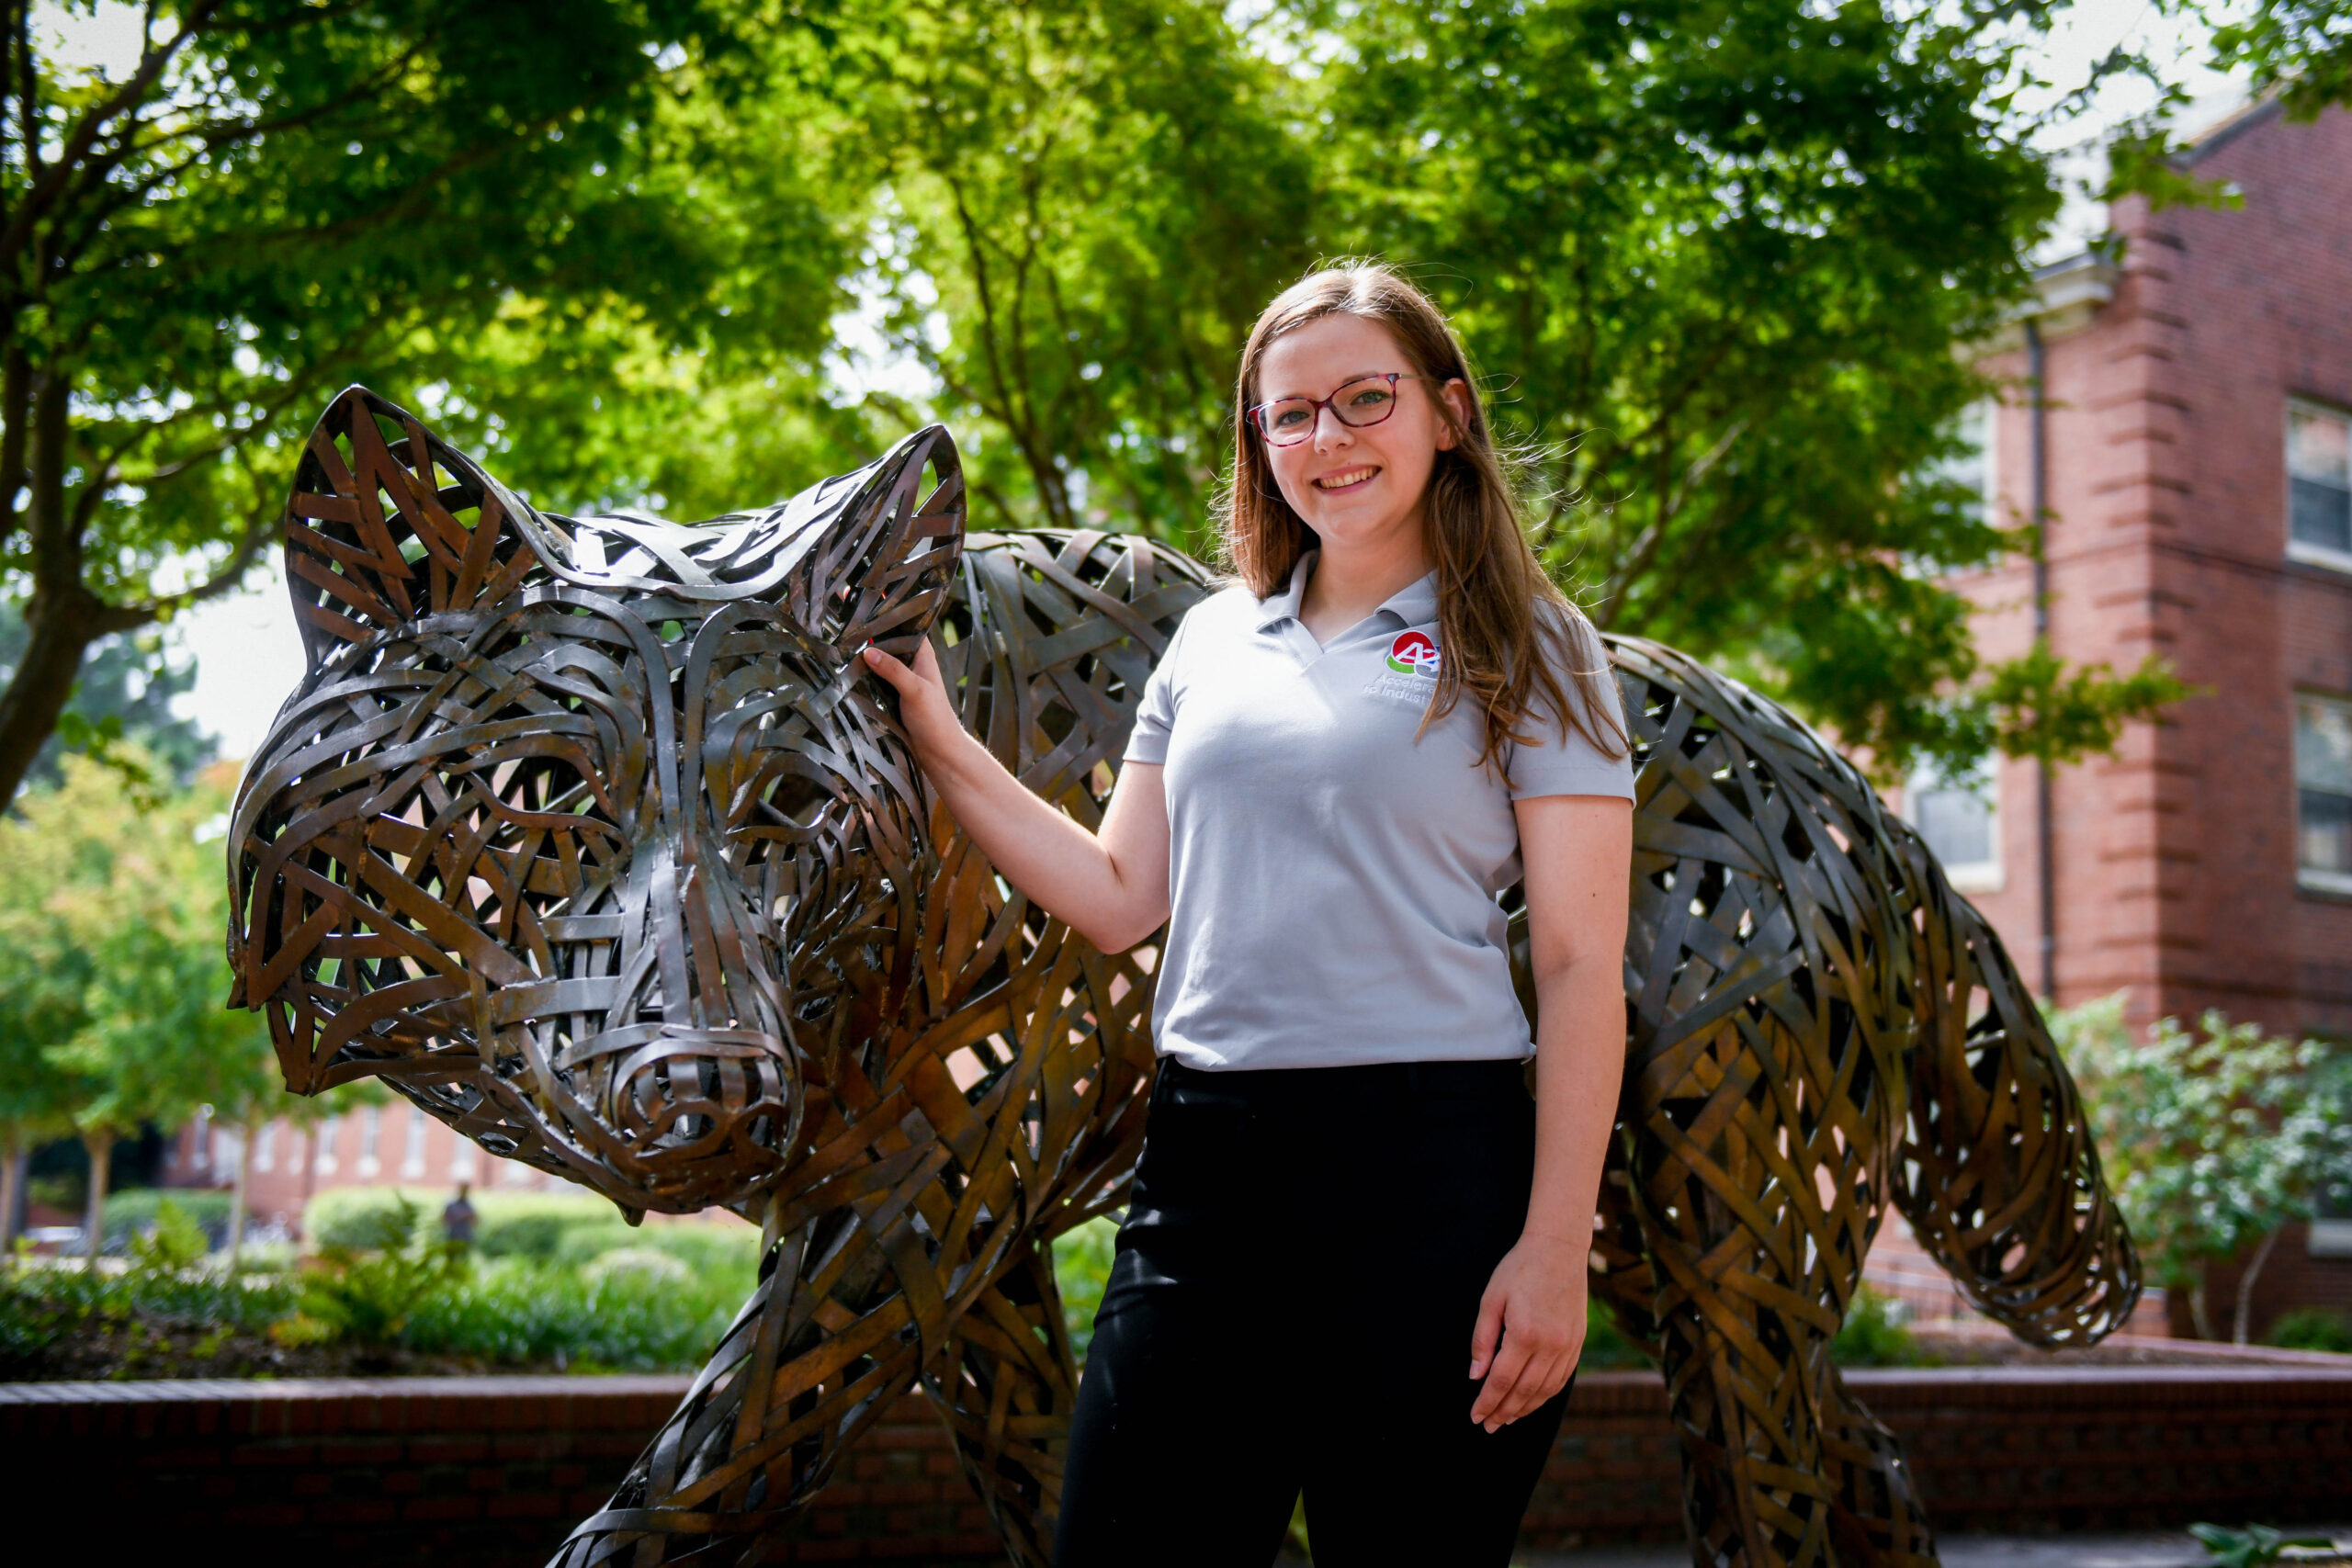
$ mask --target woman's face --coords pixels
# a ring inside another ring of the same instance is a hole
[[[1438,387],[1426,379],[1397,381],[1394,409],[1382,423],[1359,428],[1345,425],[1328,409],[1314,410],[1312,433],[1291,446],[1265,445],[1265,454],[1283,497],[1330,549],[1389,546],[1408,532],[1418,542],[1426,490],[1437,453],[1455,443],[1433,400],[1442,395],[1462,421],[1469,416],[1465,389],[1458,379]],[[1338,312],[1276,338],[1261,361],[1256,397],[1261,405],[1285,398],[1322,399],[1363,378],[1414,370],[1401,344],[1384,322]]]

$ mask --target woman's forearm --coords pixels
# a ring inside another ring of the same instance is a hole
[[[1025,787],[976,739],[959,730],[958,739],[924,758],[925,773],[962,830],[980,848],[1002,876],[1037,905],[1105,952],[1124,951],[1165,921],[1168,905],[1166,856],[1126,841],[1136,834],[1119,832],[1137,812],[1159,803],[1159,768],[1132,763],[1123,772],[1101,835],[1089,830]]]
[[[963,726],[947,694],[935,653],[926,641],[910,666],[872,648],[862,654],[869,667],[899,692],[901,722],[926,777],[957,823],[1005,879],[1038,906],[1106,953],[1125,951],[1165,921],[1169,908],[1169,831],[1159,767],[1132,762],[1123,771],[1099,832],[1091,832],[1027,789]]]
[[[1627,929],[1632,833],[1631,804],[1614,797],[1542,797],[1519,803],[1531,953],[1537,995],[1537,1154],[1526,1232],[1587,1252],[1591,1242],[1598,1196],[1624,1069],[1623,946]]]
[[[1525,1230],[1529,1235],[1566,1242],[1583,1253],[1590,1247],[1600,1187],[1619,1097],[1624,1062],[1624,1004],[1619,956],[1597,954],[1565,965],[1538,982],[1536,1167]]]

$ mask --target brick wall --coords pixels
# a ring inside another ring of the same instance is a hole
[[[2352,1504],[2352,1363],[2335,1366],[2100,1369],[1862,1370],[1847,1373],[1848,1387],[1901,1438],[1938,1531],[2032,1533],[2175,1527],[2196,1521],[2340,1521]],[[1522,1540],[1530,1548],[1556,1549],[1680,1536],[1679,1465],[1661,1381],[1645,1372],[1580,1378],[1569,1419],[1528,1511]]]
[[[2138,1020],[2216,1007],[2274,1030],[2352,1035],[2352,901],[2297,886],[2292,698],[2297,689],[2352,696],[2352,573],[2289,560],[2284,443],[2289,397],[2352,409],[2352,114],[2337,108],[2305,125],[2286,118],[2260,108],[2207,141],[2194,173],[2237,186],[2242,208],[2152,210],[2139,198],[2117,204],[2111,220],[2124,241],[2116,295],[2078,331],[2052,330],[2047,367],[2052,646],[2067,660],[2130,668],[2154,651],[2208,694],[2179,705],[2161,726],[2133,725],[2117,755],[2061,771],[2054,797],[2059,998],[2070,1004],[2129,987]],[[1973,896],[2032,979],[2039,932],[2032,765],[2009,761],[1999,770],[2003,885]],[[1996,515],[2014,525],[2030,520],[2030,423],[2023,354],[2007,353],[1984,366],[2007,387],[1992,438]],[[1991,659],[2022,653],[2030,640],[2030,570],[2022,558],[1968,581],[1981,649]]]
[[[510,1379],[0,1385],[0,1441],[45,1517],[71,1517],[134,1548],[236,1535],[251,1562],[330,1562],[339,1568],[428,1562],[533,1568],[550,1554],[572,1521],[594,1510],[686,1385],[684,1378]],[[2033,1531],[2161,1527],[2202,1519],[2312,1522],[2343,1517],[2352,1495],[2352,1370],[2316,1359],[2292,1366],[2052,1371],[1855,1371],[1849,1383],[1904,1439],[1939,1529]],[[996,1562],[985,1519],[925,1402],[910,1396],[893,1404],[771,1562],[892,1561],[950,1568]],[[1633,1371],[1585,1376],[1527,1517],[1526,1545],[1543,1550],[1679,1536],[1679,1469],[1660,1380]]]

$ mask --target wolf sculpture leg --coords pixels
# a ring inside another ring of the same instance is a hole
[[[641,1568],[683,1562],[734,1562],[756,1554],[757,1540],[823,1485],[843,1452],[915,1375],[921,1353],[907,1327],[903,1295],[877,1290],[876,1258],[855,1234],[811,1224],[769,1242],[758,1285],[682,1404],[666,1421],[605,1508],[577,1525],[550,1568]],[[842,1295],[881,1297],[875,1309],[860,1314],[842,1306]]]
[[[926,1376],[923,1386],[952,1430],[966,1475],[988,1509],[1015,1568],[1046,1568],[1051,1560],[1066,1447],[1075,1399],[1077,1367],[1053,1274],[1049,1247],[1033,1246],[958,1324],[949,1349]]]
[[[1933,1564],[1932,1548],[1893,1441],[1843,1390],[1827,1356],[1893,1185],[1889,1164],[1910,1105],[1905,1065],[1917,1031],[1904,840],[1859,774],[1777,710],[1668,650],[1618,646],[1619,665],[1641,767],[1626,964],[1630,1057],[1622,1116],[1626,1184],[1621,1190],[1640,1239],[1651,1300],[1636,1316],[1655,1337],[1685,1457],[1686,1508],[1698,1565],[1758,1568]],[[1611,1266],[1611,1295],[1629,1294],[1641,1276],[1622,1243],[1596,1254]]]
[[[1858,1281],[1869,1238],[1855,1205],[1836,1197],[1866,1190],[1868,1168],[1883,1142],[1858,1126],[1831,1092],[1859,1043],[1837,1051],[1835,1018],[1804,1034],[1772,1013],[1743,1006],[1710,1032],[1655,1058],[1642,1080],[1643,1120],[1633,1139],[1629,1196],[1642,1221],[1654,1277],[1653,1310],[1674,1420],[1686,1450],[1686,1505],[1696,1564],[1805,1568],[1875,1563],[1926,1568],[1934,1561],[1923,1516],[1894,1440],[1841,1386],[1827,1348]]]

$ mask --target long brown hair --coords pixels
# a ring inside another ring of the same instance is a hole
[[[1625,755],[1629,745],[1601,643],[1589,621],[1547,576],[1524,535],[1517,501],[1493,442],[1466,354],[1442,313],[1418,288],[1384,264],[1351,261],[1313,273],[1277,297],[1258,318],[1246,344],[1238,378],[1235,465],[1221,519],[1228,568],[1261,600],[1280,591],[1317,536],[1279,492],[1263,445],[1245,412],[1259,401],[1262,358],[1273,341],[1317,320],[1343,312],[1381,322],[1398,342],[1412,372],[1432,389],[1458,378],[1468,392],[1466,422],[1432,390],[1432,400],[1454,441],[1437,453],[1425,500],[1425,544],[1437,572],[1440,673],[1421,731],[1467,697],[1485,714],[1481,765],[1498,770],[1506,745],[1536,743],[1524,730],[1539,706],[1611,757]]]

